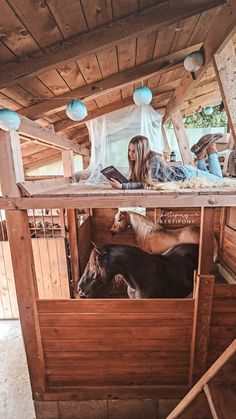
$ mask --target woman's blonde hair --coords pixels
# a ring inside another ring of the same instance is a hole
[[[154,180],[152,180],[151,171],[151,161],[152,157],[157,156],[161,157],[161,154],[155,152],[151,150],[148,139],[142,135],[137,135],[130,140],[129,145],[133,143],[135,150],[135,160],[131,161],[129,157],[129,151],[128,156],[130,171],[131,172],[130,179],[131,182],[141,182],[144,188],[145,187],[152,185],[157,182]],[[164,170],[169,170],[167,165],[163,160]]]
[[[149,141],[148,141],[147,137],[140,135],[134,137],[130,140],[129,145],[133,144],[135,148],[135,161],[131,161],[129,155],[128,151],[128,159],[131,173],[130,180],[131,182],[140,181],[143,185],[151,181],[151,168],[150,161],[153,156],[160,155],[150,149]]]

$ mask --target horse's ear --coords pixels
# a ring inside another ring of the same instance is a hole
[[[92,240],[91,242],[95,249],[97,253],[101,255],[101,256],[105,254],[106,252],[104,250],[102,245],[96,245]]]
[[[121,216],[126,216],[127,212],[128,211],[122,210],[120,211],[119,211]]]
[[[93,245],[95,250],[100,254],[102,254],[100,250],[96,244],[92,241],[91,240],[92,245]]]

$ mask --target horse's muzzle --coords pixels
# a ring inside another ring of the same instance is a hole
[[[111,235],[114,236],[118,233],[116,231],[112,231],[111,229]]]

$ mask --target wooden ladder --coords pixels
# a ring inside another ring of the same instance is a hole
[[[179,418],[184,419],[190,419],[195,418],[202,419],[206,419],[210,417],[214,419],[232,419],[236,418],[236,395],[231,386],[231,381],[233,381],[235,386],[236,380],[236,370],[233,368],[234,377],[230,377],[230,372],[229,374],[227,382],[217,382],[217,380],[212,381],[213,377],[215,380],[222,367],[228,365],[229,361],[231,362],[236,354],[236,338],[195,385],[175,408],[167,417],[166,419],[175,419]]]

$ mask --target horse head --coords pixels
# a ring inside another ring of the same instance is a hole
[[[109,255],[109,245],[103,245],[97,246],[93,244],[94,246],[92,251],[88,262],[84,272],[78,283],[78,291],[80,296],[84,296],[88,298],[92,297],[95,290],[102,287],[112,280],[114,276],[113,270],[111,266]]]
[[[125,231],[129,224],[129,220],[128,213],[127,211],[118,211],[115,215],[114,223],[113,224],[110,230],[112,235],[116,235],[118,233],[122,231]]]

